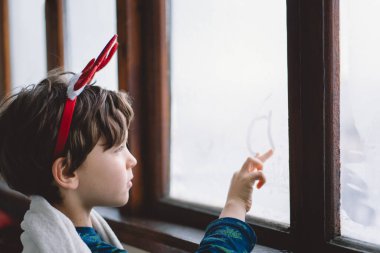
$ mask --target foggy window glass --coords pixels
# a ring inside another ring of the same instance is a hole
[[[11,85],[12,93],[17,92],[20,88],[30,84],[36,84],[47,76],[46,55],[46,45],[44,0],[27,1],[17,0],[9,1],[9,14],[10,50],[11,72]]]
[[[239,1],[225,0],[172,0],[170,4],[168,18],[170,53],[171,111],[170,170],[170,196],[176,199],[218,207],[224,207],[232,173],[240,169],[247,157],[274,147],[276,153],[265,165],[267,184],[260,190],[255,189],[253,195],[253,204],[250,215],[289,224],[289,174],[287,68],[286,1],[280,0],[243,0]]]
[[[374,0],[346,0],[340,2],[341,80],[341,114],[341,127],[340,131],[341,141],[341,233],[345,236],[373,243],[380,244],[380,184],[380,172],[379,168],[380,160],[380,87],[379,63],[380,55],[380,33],[378,29],[380,18],[378,14],[380,10],[380,1]]]
[[[65,59],[66,69],[78,73],[81,71],[92,58],[97,57],[106,44],[116,32],[116,1],[94,0],[83,0],[79,1],[73,0],[67,0],[65,3],[65,14],[66,12],[65,29]],[[96,85],[113,90],[118,90],[117,63],[117,54],[115,54],[109,64],[96,75],[93,80],[96,81]]]

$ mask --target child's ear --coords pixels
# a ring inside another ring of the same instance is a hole
[[[66,189],[75,189],[79,186],[79,181],[78,176],[76,172],[70,173],[67,172],[68,168],[64,157],[58,157],[53,163],[52,167],[52,171],[53,177],[56,183],[59,186]]]

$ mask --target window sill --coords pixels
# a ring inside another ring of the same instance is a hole
[[[122,242],[141,249],[152,252],[163,252],[167,253],[174,252],[195,252],[204,235],[204,231],[202,230],[167,222],[141,217],[130,217],[127,219],[121,216],[118,209],[114,208],[106,208],[100,207],[96,209],[107,221]],[[259,253],[267,253],[284,252],[278,250],[266,247],[257,244],[252,252]]]

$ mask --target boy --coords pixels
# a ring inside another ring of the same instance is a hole
[[[124,206],[128,201],[133,176],[132,169],[138,163],[127,148],[128,130],[133,117],[133,112],[127,95],[121,92],[113,92],[89,84],[95,73],[104,67],[110,60],[118,47],[116,34],[107,45],[98,58],[91,60],[80,75],[73,74],[69,82],[64,78],[68,73],[53,72],[45,79],[35,86],[29,86],[2,102],[0,114],[0,171],[10,187],[32,197],[31,204],[20,226],[24,231],[21,237],[25,253],[34,252],[125,252],[121,244],[107,223],[92,207],[97,206]],[[240,170],[234,174],[225,206],[219,219],[209,225],[198,252],[250,252],[256,241],[255,232],[244,222],[246,212],[250,209],[253,186],[256,180],[260,180],[258,187],[266,181],[262,172],[263,162],[272,155],[272,150],[260,157],[248,158]]]

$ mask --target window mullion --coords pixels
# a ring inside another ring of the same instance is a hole
[[[324,52],[324,0],[311,1],[293,0],[287,0],[288,36],[288,78],[289,106],[290,184],[291,214],[291,231],[294,241],[294,249],[298,252],[310,252],[311,249],[320,250],[324,245],[325,198],[324,192],[325,172],[325,133],[324,128],[325,92],[326,80]]]
[[[64,66],[64,42],[63,21],[63,17],[64,13],[63,8],[63,0],[46,0],[45,5],[46,29],[47,69],[50,70],[55,68]]]
[[[125,208],[129,214],[136,214],[140,212],[142,207],[144,194],[143,169],[144,161],[142,158],[142,121],[143,117],[142,110],[143,98],[141,97],[142,63],[141,28],[141,14],[139,10],[140,5],[138,1],[116,0],[117,14],[117,29],[119,45],[118,52],[118,71],[119,89],[127,91],[133,100],[133,108],[135,117],[129,130],[129,143],[133,154],[136,158],[138,162],[137,166],[133,169],[134,177],[134,185],[132,189],[128,205]]]
[[[0,0],[0,57],[0,96],[2,97],[10,92],[11,80],[10,62],[10,58],[9,27],[8,4],[8,0]]]
[[[141,135],[143,168],[144,173],[143,177],[144,185],[144,202],[150,206],[144,210],[149,210],[148,213],[155,215],[152,205],[156,204],[162,198],[166,196],[169,190],[169,152],[170,102],[168,76],[168,64],[166,14],[166,1],[145,0],[140,2],[139,11],[141,14],[141,41],[142,53],[141,82],[139,87],[141,94],[141,103],[142,131],[145,132]]]
[[[340,59],[339,36],[339,0],[333,0],[331,1],[326,1],[324,6],[325,16],[324,31],[325,41],[325,48],[324,52],[325,62],[325,75],[326,81],[325,104],[325,150],[326,154],[325,159],[325,173],[326,179],[325,183],[326,209],[326,217],[325,240],[328,241],[332,239],[340,233],[340,157],[340,100],[340,72],[339,65]]]

